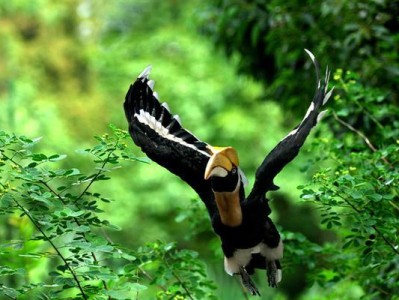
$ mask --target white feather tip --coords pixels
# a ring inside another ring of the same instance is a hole
[[[155,89],[154,88],[155,82],[154,80],[149,80],[148,83],[147,83],[151,90]]]
[[[323,105],[325,105],[331,96],[333,92],[334,88],[334,86],[325,96],[323,100]]]
[[[163,106],[166,110],[170,112],[169,105],[165,102],[160,105]]]
[[[318,114],[317,119],[317,123],[321,121],[325,114],[326,114],[327,110],[323,110],[325,111],[322,111]]]
[[[179,116],[179,114],[178,116],[177,114],[173,116],[174,120],[175,118],[177,122],[181,125],[182,123],[181,124],[181,120]]]
[[[148,78],[149,75],[152,69],[152,66],[150,65],[148,66],[142,71],[138,77],[139,78]]]
[[[314,62],[315,61],[315,57],[313,53],[307,49],[306,48],[304,49],[309,56],[312,60]]]

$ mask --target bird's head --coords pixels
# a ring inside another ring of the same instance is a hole
[[[208,162],[206,167],[204,176],[205,180],[211,180],[212,190],[215,192],[232,192],[237,190],[240,186],[240,184],[245,184],[246,180],[244,175],[239,168],[239,161],[237,153],[235,149],[231,147],[212,147],[208,149],[211,151],[212,155]]]

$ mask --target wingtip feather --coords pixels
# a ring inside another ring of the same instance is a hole
[[[317,116],[317,118],[316,122],[319,123],[327,112],[327,110],[323,110],[325,111],[321,111]]]
[[[182,125],[181,120],[179,115],[175,114],[174,116],[173,114],[173,118],[178,122],[180,126]]]
[[[139,75],[138,78],[141,79],[148,78],[149,75],[152,69],[152,65],[148,65]]]
[[[325,96],[323,100],[323,105],[325,105],[327,103],[331,96],[334,90],[334,86]]]
[[[153,80],[149,80],[147,83],[151,90],[153,90],[155,85],[155,81]]]
[[[305,51],[309,56],[314,63],[316,61],[316,59],[313,53],[307,49],[306,48],[304,49]]]
[[[316,71],[316,75],[317,87],[319,89],[321,84],[320,75],[320,69],[319,64],[315,56],[312,52],[305,48],[305,51],[311,59]]]

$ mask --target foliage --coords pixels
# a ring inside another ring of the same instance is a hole
[[[337,83],[336,107],[333,113],[336,122],[334,128],[341,135],[340,140],[330,136],[320,138],[315,144],[317,156],[310,164],[318,164],[325,162],[326,167],[316,173],[311,184],[302,187],[302,199],[320,209],[321,223],[327,229],[334,230],[337,235],[336,247],[329,249],[324,255],[323,261],[317,268],[315,280],[322,286],[348,280],[354,281],[362,287],[367,298],[389,298],[399,294],[399,190],[398,186],[399,176],[399,123],[397,119],[398,107],[387,104],[387,95],[379,90],[370,88],[361,84],[358,75],[352,72],[337,71],[334,76]],[[357,118],[351,118],[362,114],[363,124],[368,124],[362,131],[356,128]],[[373,127],[372,135],[366,137],[369,127]]]
[[[266,91],[274,100],[291,109],[305,106],[302,99],[312,93],[311,87],[304,87],[302,82],[311,80],[311,68],[303,54],[303,48],[311,49],[322,62],[334,68],[343,67],[361,73],[364,81],[390,91],[390,100],[398,103],[397,80],[399,72],[398,55],[398,18],[399,8],[398,1],[370,1],[366,2],[345,0],[313,1],[287,1],[281,0],[267,1],[259,0],[253,1],[211,0],[199,17],[202,24],[202,31],[208,36],[230,56],[239,54],[239,70],[260,80],[266,85]]]
[[[33,151],[41,138],[33,139],[0,132],[0,212],[3,220],[12,220],[5,230],[9,230],[32,231],[31,237],[21,234],[19,240],[7,240],[3,235],[0,250],[0,291],[4,297],[12,299],[26,299],[33,297],[41,299],[126,299],[139,298],[139,294],[147,288],[142,281],[150,279],[150,284],[159,286],[158,299],[203,299],[215,287],[206,277],[203,264],[197,260],[197,253],[187,250],[180,250],[172,243],[155,242],[135,250],[124,249],[110,241],[105,231],[118,229],[107,220],[100,217],[102,211],[100,203],[110,204],[111,200],[92,190],[94,185],[110,179],[109,173],[121,168],[121,161],[141,161],[126,150],[125,139],[129,136],[126,132],[113,128],[113,136],[105,135],[97,137],[98,145],[79,152],[92,158],[94,165],[91,171],[84,172],[77,168],[66,169],[57,167],[67,156],[63,154],[48,155]],[[48,275],[41,273],[37,279],[33,274],[43,267],[50,268]],[[12,252],[12,262],[1,259],[10,256]]]

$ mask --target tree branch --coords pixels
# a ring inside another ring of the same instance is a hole
[[[377,149],[371,142],[366,135],[365,135],[360,131],[356,129],[351,125],[340,118],[338,116],[334,111],[333,114],[333,115],[336,120],[342,125],[349,129],[351,131],[355,133],[363,139],[366,144],[373,152],[377,152],[378,151]],[[390,162],[384,157],[381,157],[382,160],[387,164],[391,166]]]
[[[398,255],[399,255],[399,251],[384,235],[378,228],[376,225],[371,225],[371,226],[381,237],[388,246]],[[338,193],[336,191],[336,195],[342,199],[345,202],[355,211],[359,214],[362,214],[362,212],[357,208],[347,199]]]
[[[76,274],[63,255],[59,250],[58,248],[36,222],[33,217],[26,208],[21,205],[16,199],[13,199],[17,206],[25,213],[32,223],[45,239],[51,245],[72,275],[75,282],[76,282],[77,286],[80,291],[82,296],[84,300],[88,299],[87,295],[86,295],[80,282]]]
[[[243,296],[246,300],[249,300],[250,299],[246,290],[243,286],[239,278],[237,277],[239,276],[234,276],[239,285],[242,292]]]
[[[67,205],[66,201],[64,200],[62,196],[53,189],[52,188],[47,182],[43,180],[39,180],[40,183],[46,188],[65,205]],[[24,169],[24,167],[20,164],[14,160],[14,156],[10,158],[3,153],[2,152],[3,157],[4,157],[9,160],[14,164],[20,169]],[[98,260],[94,252],[90,252],[94,262],[98,263]],[[109,290],[107,284],[103,278],[101,281],[103,286],[105,290]],[[79,226],[82,224],[79,221],[76,217],[73,217],[74,222]],[[80,234],[84,239],[87,243],[89,241],[88,240],[84,232],[80,233]],[[112,152],[111,152],[106,159],[103,164],[102,168],[106,166],[105,165],[109,158]],[[93,182],[97,176],[98,177],[101,174],[97,174],[95,178],[93,178]],[[77,198],[81,198],[84,193],[84,192]],[[86,187],[85,191],[87,191],[90,185],[90,183],[88,187]],[[111,299],[110,295],[107,299]]]
[[[142,267],[138,266],[137,268],[139,272],[141,272],[149,281],[153,281],[153,277],[145,271]],[[158,285],[159,288],[165,292],[168,290],[164,287],[165,286],[160,285]]]
[[[77,198],[76,201],[77,201],[83,197],[83,196],[91,186],[103,172],[103,168],[105,167],[109,160],[109,159],[116,149],[118,145],[118,142],[116,142],[113,149],[109,152],[107,156],[104,160],[99,170],[86,187],[82,192]]]
[[[184,283],[180,278],[175,271],[172,271],[172,274],[174,277],[182,287],[185,291],[189,299],[194,300],[194,299],[191,294],[191,293],[187,288]],[[168,268],[170,267],[168,262],[166,258],[163,260],[165,264]]]
[[[187,288],[184,283],[177,274],[173,271],[172,270],[172,274],[182,287],[186,292],[186,293],[189,298],[189,299],[194,300],[194,299],[191,295],[191,293]]]
[[[47,182],[40,180],[41,183],[55,196],[65,205],[66,205],[66,203],[60,194],[59,194],[50,187]],[[98,260],[95,253],[94,252],[90,252],[94,262],[98,264]],[[103,278],[101,281],[105,290],[108,290],[108,287],[106,282]],[[84,232],[80,233],[80,234],[86,242],[89,242]],[[81,224],[77,218],[75,217],[73,217],[74,222],[79,226],[81,225]],[[107,299],[111,299],[110,295]]]

